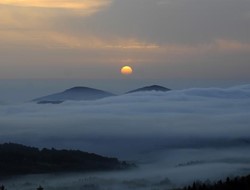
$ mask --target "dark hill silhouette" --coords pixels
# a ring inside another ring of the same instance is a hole
[[[97,89],[86,87],[73,87],[62,92],[38,98],[33,100],[39,104],[58,104],[63,103],[63,102],[68,100],[79,101],[86,100],[88,101],[101,99],[107,97],[116,96],[116,95],[109,92]],[[155,91],[159,91],[164,92],[172,90],[158,85],[153,85],[151,86],[147,86],[130,91],[125,94],[138,92]]]
[[[142,92],[149,91],[160,91],[164,92],[172,90],[167,88],[166,88],[162,86],[157,85],[153,85],[151,86],[147,86],[140,88],[127,92],[128,93]]]
[[[32,100],[40,104],[52,103],[53,104],[58,104],[68,100],[78,101],[85,100],[94,100],[101,99],[106,97],[115,96],[112,93],[104,91],[97,89],[86,87],[75,87],[66,90],[62,92],[46,96]]]
[[[0,144],[0,176],[8,176],[26,174],[52,173],[59,172],[80,172],[93,171],[114,170],[125,169],[133,165],[122,162],[115,158],[111,158],[105,157],[95,154],[84,152],[77,150],[68,150],[44,149],[40,150],[37,148],[29,147],[18,144],[8,143]]]
[[[219,180],[220,181],[213,183],[215,184],[207,183],[195,182],[191,185],[183,188],[173,189],[176,190],[249,190],[250,188],[250,175],[246,176],[236,177],[231,179],[228,177],[225,181]]]

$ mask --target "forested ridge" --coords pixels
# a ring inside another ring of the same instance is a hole
[[[110,158],[91,153],[79,151],[80,150],[57,150],[53,148],[49,149],[45,148],[40,150],[40,149],[12,143],[7,143],[3,144],[0,144],[0,176],[27,174],[49,173],[58,172],[96,171],[109,170],[115,170],[124,169],[132,166],[124,161],[122,162],[115,158]]]
[[[185,188],[175,189],[176,190],[250,190],[250,175],[246,175],[248,176],[244,176],[232,178],[230,180],[229,176],[225,181],[220,180],[214,183],[210,183],[195,182],[191,185],[184,187]]]

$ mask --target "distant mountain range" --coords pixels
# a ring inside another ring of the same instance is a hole
[[[108,97],[115,96],[117,96],[115,94],[105,91],[97,89],[86,87],[74,87],[61,92],[42,97],[34,99],[33,101],[38,103],[39,104],[59,104],[65,101],[72,100],[72,101],[91,100],[96,100]],[[170,89],[157,85],[153,85],[151,86],[147,86],[130,91],[125,94],[127,94],[139,92],[152,91],[160,91],[165,92],[170,90]]]

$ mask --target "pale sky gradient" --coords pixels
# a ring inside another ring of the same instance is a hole
[[[244,0],[106,0],[0,0],[0,79],[53,79],[108,80],[112,81],[119,80],[146,81],[162,81],[165,85],[167,81],[176,80],[180,82],[185,80],[216,81],[231,81],[245,83],[250,82],[250,0]],[[134,74],[125,78],[119,72],[122,65],[131,65],[134,69]]]

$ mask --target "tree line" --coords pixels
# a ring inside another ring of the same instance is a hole
[[[49,149],[45,148],[40,150],[40,149],[12,143],[7,143],[3,144],[0,144],[0,176],[6,176],[28,174],[52,173],[57,172],[78,172],[93,171],[114,170],[125,169],[133,166],[124,161],[120,161],[116,158],[103,157],[99,155],[81,151],[77,150],[57,150],[53,148]]]
[[[230,179],[229,177],[224,181],[220,180],[214,183],[215,184],[208,183],[194,182],[193,184],[180,189],[175,189],[178,190],[250,190],[250,175],[246,175],[248,176],[237,177]]]

